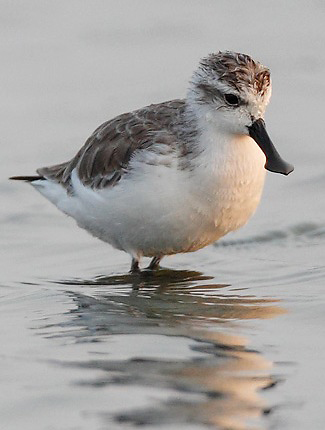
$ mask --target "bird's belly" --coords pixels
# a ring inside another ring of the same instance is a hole
[[[169,255],[184,252],[191,252],[202,248],[214,242],[227,233],[244,225],[255,210],[259,200],[259,195],[248,199],[243,195],[236,194],[236,198],[233,196],[211,203],[210,207],[202,207],[196,199],[191,194],[155,199],[139,195],[137,199],[127,195],[124,200],[121,194],[115,199],[112,192],[110,199],[105,202],[99,202],[80,215],[75,217],[79,225],[87,230],[95,236],[117,248],[133,254],[148,256],[163,255]]]
[[[218,210],[215,215],[214,223],[217,231],[223,236],[229,232],[236,230],[245,225],[250,218],[254,213],[257,207],[260,200],[260,193],[252,198],[246,198],[235,200],[226,200],[224,204],[220,204]]]
[[[217,232],[215,227],[211,220],[201,216],[183,201],[176,202],[170,199],[154,203],[151,198],[151,207],[145,204],[144,200],[140,196],[137,201],[129,201],[122,210],[119,202],[110,199],[109,208],[99,205],[92,208],[92,215],[89,210],[73,217],[77,220],[79,226],[85,229],[93,235],[117,248],[133,254],[148,256],[169,255],[177,253],[194,251],[203,247],[216,240]]]
[[[166,255],[197,250],[215,241],[227,233],[240,227],[245,223],[255,210],[260,198],[263,181],[215,182],[214,178],[208,184],[202,182],[203,188],[195,188],[189,180],[177,171],[165,168],[161,170],[160,176],[152,174],[149,179],[144,177],[123,181],[114,187],[99,191],[92,190],[79,184],[76,195],[70,199],[66,207],[59,207],[66,213],[76,219],[79,226],[85,229],[97,238],[109,243],[115,247],[135,255],[153,256],[161,254]]]

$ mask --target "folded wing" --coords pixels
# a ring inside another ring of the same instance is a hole
[[[115,185],[128,170],[129,162],[134,153],[160,143],[167,144],[175,143],[177,137],[173,128],[173,124],[177,123],[177,117],[182,114],[185,103],[181,100],[175,100],[168,102],[149,106],[134,112],[123,114],[111,120],[106,122],[96,129],[73,159],[67,162],[52,166],[40,168],[36,171],[41,176],[61,184],[69,191],[71,191],[71,172],[76,169],[80,181],[86,186],[99,189]]]

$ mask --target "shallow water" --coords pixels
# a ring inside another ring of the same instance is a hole
[[[1,77],[1,215],[0,336],[0,407],[1,429],[130,429],[141,426],[147,429],[324,429],[325,292],[325,227],[323,115],[325,57],[323,49],[325,8],[321,1],[262,2],[166,1],[13,1],[2,0],[0,21]],[[283,156],[297,168],[289,177],[269,174],[261,206],[248,226],[200,252],[166,258],[157,274],[128,275],[129,257],[86,235],[27,185],[7,182],[8,175],[33,173],[36,167],[65,160],[73,155],[88,135],[103,121],[119,113],[151,103],[185,95],[188,78],[200,57],[219,48],[247,52],[270,67],[273,75],[273,97],[267,113],[268,130]]]

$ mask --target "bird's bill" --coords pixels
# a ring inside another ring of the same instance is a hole
[[[252,137],[262,150],[266,157],[265,169],[266,169],[272,172],[279,173],[286,175],[290,173],[294,170],[294,166],[290,164],[283,160],[277,151],[267,133],[265,126],[264,120],[260,118],[254,121],[252,125],[248,128],[250,137]]]

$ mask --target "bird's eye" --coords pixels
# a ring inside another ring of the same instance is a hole
[[[238,106],[239,104],[239,99],[236,95],[232,94],[225,94],[224,97],[225,101],[230,105],[234,106]]]

